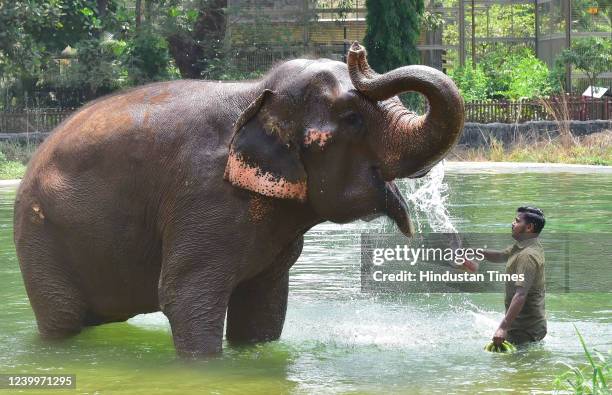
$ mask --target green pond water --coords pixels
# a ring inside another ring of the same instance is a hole
[[[292,270],[287,318],[281,339],[274,342],[241,348],[226,346],[221,357],[195,363],[184,363],[176,359],[167,320],[161,313],[137,316],[125,323],[111,324],[85,330],[80,335],[59,344],[48,344],[39,340],[33,315],[22,282],[12,240],[12,211],[15,187],[4,187],[0,192],[0,373],[75,374],[78,393],[119,393],[140,394],[163,393],[318,393],[551,393],[555,376],[567,369],[561,362],[577,365],[585,362],[573,325],[577,326],[590,346],[604,352],[612,350],[612,294],[600,292],[548,293],[546,298],[549,332],[545,341],[510,355],[486,353],[483,349],[503,315],[503,295],[496,293],[480,293],[377,295],[362,293],[360,289],[360,234],[368,229],[390,226],[381,220],[343,225],[323,224],[307,232],[303,254]],[[459,231],[508,233],[516,207],[526,204],[538,205],[547,214],[547,233],[582,232],[597,234],[612,232],[612,174],[529,173],[499,174],[475,174],[454,171],[444,175],[448,186],[446,203],[452,222]],[[601,254],[599,271],[591,276],[610,275],[612,257]],[[425,212],[419,212],[418,217],[422,232],[428,230]],[[547,258],[547,263],[551,268],[560,263]]]

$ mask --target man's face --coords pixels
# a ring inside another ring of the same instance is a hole
[[[517,213],[512,223],[512,237],[517,240],[523,238],[525,234],[533,232],[533,225],[526,222],[524,218],[522,213]]]

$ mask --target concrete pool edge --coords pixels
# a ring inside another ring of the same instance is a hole
[[[557,173],[562,172],[580,174],[612,174],[612,166],[572,164],[554,163],[518,162],[488,162],[484,161],[480,162],[468,161],[446,161],[445,166],[445,171],[451,173],[493,173],[497,174],[525,172],[538,173]],[[0,180],[0,187],[9,187],[19,185],[21,179],[14,179],[10,180]]]
[[[445,171],[449,173],[489,173],[493,174],[516,173],[563,173],[586,174],[612,174],[612,166],[572,164],[554,163],[518,162],[488,162],[484,161],[480,162],[446,161],[445,166]]]
[[[5,187],[16,186],[20,184],[21,179],[13,179],[11,180],[0,180],[0,187]]]

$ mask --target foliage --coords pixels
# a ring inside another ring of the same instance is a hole
[[[13,161],[0,161],[0,180],[15,179],[22,178],[25,173],[26,166],[19,162]]]
[[[555,94],[564,93],[566,84],[566,69],[562,59],[558,55],[552,67],[549,72],[548,84],[551,88],[551,93]]]
[[[363,42],[368,51],[368,60],[370,65],[376,72],[383,73],[407,65],[420,63],[420,57],[416,47],[421,25],[421,18],[424,11],[424,0],[366,0],[367,15],[366,20],[366,34]],[[402,95],[402,100],[409,108],[417,109],[423,106],[423,99],[417,95],[412,93]]]
[[[10,158],[0,149],[0,180],[13,179],[20,178],[24,176],[26,166],[21,162]]]
[[[488,98],[488,90],[491,83],[487,75],[481,65],[477,65],[475,69],[472,66],[470,61],[466,66],[461,68],[457,68],[451,71],[449,75],[458,86],[465,101],[484,100]]]
[[[108,93],[125,85],[126,81],[126,77],[120,61],[117,58],[117,54],[121,54],[124,47],[123,43],[111,39],[105,40],[101,40],[97,38],[86,39],[76,44],[77,59],[67,64],[65,70],[58,76],[54,79],[48,81],[48,84],[55,84],[60,87],[76,89],[84,89],[90,98]]]
[[[495,50],[490,51],[474,69],[468,59],[466,66],[457,68],[449,73],[460,89],[466,101],[504,98],[513,100],[545,97],[560,90],[558,82],[551,79],[549,70],[543,62],[537,59],[529,48],[523,47],[516,47],[509,53],[505,47],[501,46]]]
[[[401,66],[418,63],[419,55],[416,46],[419,35],[420,19],[424,9],[423,0],[414,0],[384,1],[366,0],[367,15],[366,20],[367,28],[364,43],[368,51],[368,60],[373,69],[379,73],[383,73]]]
[[[584,72],[589,80],[590,85],[594,85],[594,79],[600,74],[609,70],[612,63],[612,40],[599,37],[590,37],[586,38],[581,38],[574,40],[571,48],[563,51],[559,57],[560,61],[565,64],[572,64],[575,68]]]
[[[203,1],[187,0],[159,0],[153,13],[158,17],[155,21],[160,33],[168,42],[168,48],[176,66],[183,78],[201,78],[211,62],[224,57],[224,42],[228,9],[227,0],[207,0]],[[154,8],[150,0],[151,8]]]
[[[166,0],[144,0],[145,19],[143,24],[136,23],[137,14],[142,12],[133,9],[134,1],[104,0],[47,0],[41,1],[18,0],[10,2],[0,2],[0,74],[4,97],[14,97],[12,105],[24,105],[27,98],[32,97],[36,91],[73,92],[87,100],[127,85],[177,77],[177,65],[171,61],[169,39],[196,29],[198,19],[210,1]],[[174,46],[174,53],[184,57],[194,54],[179,46]],[[76,56],[68,58],[60,53],[68,46],[76,49]]]
[[[204,73],[204,74],[207,79],[216,80],[232,81],[256,79],[262,76],[263,72],[259,71],[245,72],[241,71],[228,60],[224,59],[215,59],[210,62]]]
[[[572,0],[573,4],[572,15],[574,20],[573,24],[574,28],[580,31],[591,32],[597,31],[602,32],[612,32],[612,1],[608,0]],[[597,9],[597,14],[591,14],[586,11],[594,5]]]
[[[574,324],[574,328],[577,334],[586,359],[588,363],[586,367],[580,368],[574,366],[566,365],[569,369],[568,371],[555,378],[555,384],[556,390],[570,390],[577,394],[610,394],[610,389],[608,386],[608,382],[612,381],[612,364],[608,358],[596,351],[589,351],[583,338]]]
[[[428,11],[426,9],[423,13],[421,20],[421,29],[431,31],[436,30],[442,27],[446,23],[441,13]]]
[[[153,81],[168,79],[170,75],[169,63],[170,59],[167,41],[160,35],[149,29],[144,29],[136,34],[133,40],[127,45],[126,60],[128,71],[128,75],[131,83],[137,85]]]
[[[355,0],[338,0],[334,1],[324,0],[315,0],[314,4],[315,8],[332,8],[336,11],[331,15],[334,21],[342,23],[346,20],[349,14],[353,11],[356,6]]]
[[[258,77],[259,72],[246,73],[238,69],[243,52],[231,52],[225,34],[229,23],[232,41],[237,41],[254,51],[269,51],[271,47],[279,50],[279,56],[293,56],[301,54],[290,46],[300,39],[295,27],[273,23],[265,2],[255,1],[229,3],[225,0],[15,0],[0,2],[0,87],[4,98],[13,105],[22,105],[34,96],[48,98],[37,105],[76,104],[125,86],[172,78],[242,79]],[[564,64],[569,63],[593,76],[608,69],[612,59],[609,38],[576,38],[574,47],[562,55],[549,74],[532,55],[532,49],[511,44],[484,41],[477,43],[477,70],[458,69],[453,74],[467,99],[539,97],[560,91],[564,77]],[[444,45],[458,45],[457,28],[446,28],[443,16],[435,11],[439,6],[456,6],[456,0],[435,0],[434,9],[425,12],[423,0],[370,0],[365,3],[368,10],[365,42],[372,67],[379,72],[420,62],[416,44],[420,30],[442,31]],[[533,4],[511,4],[489,4],[476,10],[476,34],[480,37],[531,37],[535,36]],[[572,0],[575,18],[574,27],[585,31],[612,31],[612,0]],[[335,10],[332,18],[339,23],[352,16],[354,7],[363,4],[352,0],[315,0],[308,4]],[[68,58],[61,53],[68,46],[77,49],[76,55]],[[318,13],[314,12],[296,23],[313,23]],[[414,109],[420,103],[412,97],[405,103]],[[466,28],[466,50],[470,51],[470,29]],[[598,7],[597,15],[587,14],[586,9],[594,5]],[[466,9],[466,27],[471,26],[469,4]],[[556,16],[542,13],[542,21],[548,17],[552,26]],[[448,58],[457,57],[456,50],[450,50]],[[555,33],[544,29],[541,34]],[[453,58],[451,66],[459,66]]]
[[[531,54],[521,59],[515,60],[513,71],[510,80],[507,91],[505,91],[505,96],[513,100],[547,96],[552,92],[552,88],[549,83],[549,70],[545,64]]]
[[[522,58],[532,56],[532,52],[529,48],[523,47],[514,47],[509,51],[505,46],[501,45],[495,47],[487,53],[480,62],[491,83],[488,94],[493,98],[504,98],[509,89],[511,83],[514,78],[515,68]]]
[[[23,164],[27,164],[37,147],[37,144],[30,142],[23,144],[18,142],[10,141],[4,141],[0,143],[0,162],[6,161],[10,161],[19,162]]]

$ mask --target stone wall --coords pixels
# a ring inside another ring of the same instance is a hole
[[[554,138],[559,136],[559,123],[552,121],[533,121],[517,124],[495,123],[486,124],[472,123],[466,123],[464,129],[461,139],[459,144],[465,147],[475,148],[481,146],[488,146],[492,136],[506,146],[512,145],[521,135],[523,139],[532,140],[542,138]],[[596,120],[592,121],[569,121],[571,133],[576,136],[581,136],[604,131],[605,130],[612,130],[612,120]]]

